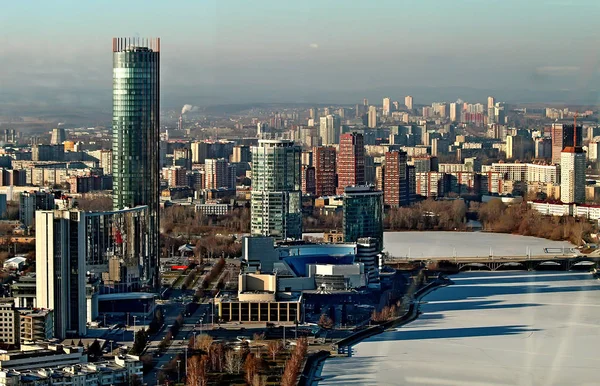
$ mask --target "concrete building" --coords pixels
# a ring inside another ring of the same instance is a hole
[[[391,207],[397,207],[410,204],[410,198],[408,188],[407,157],[406,152],[400,151],[393,151],[385,153],[385,167],[383,179],[384,204]]]
[[[321,143],[324,145],[331,145],[339,143],[340,130],[341,126],[340,120],[339,116],[330,114],[320,118],[320,124],[319,131],[321,139]]]
[[[315,168],[311,166],[307,166],[303,165],[301,172],[301,189],[303,194],[315,195],[316,187],[316,175]]]
[[[251,205],[251,234],[256,235],[271,236],[281,239],[300,239],[302,235],[301,194],[301,149],[290,140],[259,140],[259,145],[252,148],[252,182]]]
[[[450,119],[452,122],[456,122],[460,121],[461,112],[462,110],[462,106],[458,103],[450,103],[449,108],[449,113]]]
[[[44,309],[27,309],[25,310],[19,310],[20,316],[19,315],[20,323],[20,340],[23,342],[31,342],[46,341],[54,338],[54,318],[52,310]]]
[[[378,244],[378,249],[381,250],[383,243],[383,192],[375,190],[372,186],[352,186],[345,189],[343,197],[343,218],[344,242],[357,242],[359,238],[371,237],[376,239]]]
[[[389,97],[385,97],[384,99],[383,97],[383,102],[382,115],[387,117],[388,116],[390,115],[391,109],[391,100]]]
[[[529,183],[535,182],[552,183],[560,183],[560,178],[561,174],[559,165],[551,165],[539,163],[493,163],[492,165],[483,167],[483,171],[489,171],[501,173],[504,175],[506,180],[521,181]]]
[[[241,145],[236,145],[238,146],[234,146],[232,155],[230,161],[233,163],[247,162],[251,162],[251,153],[250,148],[249,146]]]
[[[339,150],[337,158],[338,181],[337,194],[343,194],[346,187],[356,186],[365,184],[365,151],[363,135],[358,133],[346,133],[341,136]]]
[[[20,351],[11,351],[0,353],[0,368],[4,370],[29,370],[59,366],[66,366],[83,364],[87,363],[88,359],[83,347],[66,346],[54,344],[38,344],[29,346],[22,346]]]
[[[406,96],[404,100],[404,103],[407,109],[412,110],[413,108],[413,97],[411,96]]]
[[[42,191],[32,191],[30,192],[23,192],[19,197],[19,219],[26,227],[30,227],[34,225],[35,216],[35,212],[39,210],[51,210],[55,208],[55,198],[54,194]]]
[[[552,159],[552,142],[551,138],[543,137],[545,138],[536,138],[534,144],[534,151],[536,159]]]
[[[222,159],[205,159],[205,183],[204,185],[205,189],[217,189],[221,188],[234,189],[236,185],[236,177],[235,170],[230,169],[229,164],[226,159],[220,158]]]
[[[336,149],[333,147],[315,147],[312,152],[314,160],[315,170],[315,194],[317,197],[324,196],[335,195],[337,185],[336,176]]]
[[[65,129],[63,128],[53,128],[52,131],[50,144],[53,145],[62,145],[65,140],[66,140],[66,136]]]
[[[18,346],[20,341],[19,326],[19,312],[15,309],[14,298],[0,298],[0,344],[14,346]]]
[[[533,142],[531,138],[518,135],[510,135],[506,137],[506,157],[509,159],[514,159],[523,160],[531,158],[534,156]]]
[[[376,106],[369,106],[368,115],[368,127],[371,128],[376,128],[378,124],[377,110]]]
[[[561,171],[561,201],[565,203],[576,203],[580,204],[585,203],[585,181],[586,157],[581,147],[570,147],[565,148],[562,152],[560,165]]]
[[[32,161],[63,161],[65,156],[64,147],[63,145],[33,145],[32,148]]]

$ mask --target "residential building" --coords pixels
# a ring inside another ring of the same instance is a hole
[[[456,122],[460,121],[461,111],[462,106],[458,103],[450,103],[449,107],[449,111],[450,119],[452,122]]]
[[[352,186],[365,185],[365,152],[363,135],[358,133],[346,133],[341,136],[338,156],[337,157],[338,183],[337,194],[343,194],[346,187]]]
[[[536,138],[534,144],[534,151],[536,159],[552,159],[552,138],[543,137],[541,138]]]
[[[159,194],[160,188],[159,155],[160,77],[160,39],[120,38],[113,38],[113,120],[112,124],[113,152],[113,209],[118,210],[145,205],[150,213],[147,225],[149,256],[154,262],[148,264],[157,270],[159,266],[156,262],[159,249]],[[151,277],[157,281],[153,284],[158,287],[158,271]]]
[[[238,146],[234,146],[232,155],[230,161],[233,163],[247,162],[251,162],[251,153],[250,148],[249,146],[241,145],[236,145]]]
[[[375,188],[370,186],[350,186],[345,188],[343,196],[343,218],[344,242],[357,242],[359,238],[371,237],[377,240],[378,249],[381,250],[383,243],[383,192],[375,190]]]
[[[272,236],[279,239],[300,239],[302,235],[301,194],[301,149],[290,140],[259,140],[258,146],[252,148],[252,182],[251,205],[251,233],[255,235]]]
[[[55,197],[52,193],[41,191],[32,191],[28,192],[22,192],[19,198],[19,219],[26,227],[30,227],[34,225],[35,213],[38,210],[51,210],[55,208]]]
[[[312,152],[314,160],[315,170],[315,194],[317,197],[324,196],[335,195],[337,186],[336,179],[336,149],[333,147],[315,147]]]
[[[553,123],[551,128],[552,144],[552,163],[561,163],[561,152],[567,147],[581,147],[583,138],[582,133],[583,131],[582,126],[577,126],[576,130],[574,130],[574,125],[558,123]],[[574,143],[575,131],[577,131],[576,135],[577,143]]]
[[[315,195],[316,182],[315,179],[315,167],[302,165],[301,174],[301,180],[302,190],[301,188],[303,194],[308,194]]]
[[[404,102],[405,105],[407,109],[412,110],[413,108],[413,97],[411,96],[406,96]]]
[[[54,324],[53,310],[43,309],[26,309],[24,310],[19,310],[20,316],[19,315],[20,323],[20,340],[23,342],[31,342],[46,341],[54,338]]]
[[[580,204],[585,203],[585,181],[586,159],[585,152],[579,147],[568,146],[561,153],[561,160],[560,164],[561,174],[561,201],[565,203],[576,203]]]
[[[377,110],[376,106],[369,106],[368,113],[368,127],[371,128],[376,128],[378,124]]]
[[[20,341],[19,326],[19,314],[15,307],[14,298],[0,298],[0,344],[14,346],[18,346]]]
[[[330,114],[320,118],[320,133],[321,141],[323,145],[330,145],[337,144],[339,141],[340,131],[341,125],[339,116]]]
[[[229,164],[225,159],[221,158],[219,159],[205,159],[205,189],[216,189],[223,188],[234,189],[236,184],[236,171],[231,169]]]
[[[391,100],[389,97],[385,97],[384,99],[383,97],[383,102],[382,115],[387,117],[388,116],[390,115],[391,109]]]
[[[50,144],[53,145],[62,145],[65,140],[66,140],[66,136],[65,129],[63,128],[53,128],[52,131]]]
[[[385,153],[385,168],[383,180],[384,204],[391,207],[398,207],[404,205],[408,205],[410,201],[408,190],[407,156],[406,152],[400,151],[393,151]]]
[[[511,159],[525,160],[529,158],[532,158],[534,154],[533,149],[533,142],[531,138],[519,135],[510,135],[506,137],[506,158]]]
[[[180,166],[172,166],[172,167],[165,169],[166,173],[166,177],[169,187],[186,186],[188,185],[187,170]]]

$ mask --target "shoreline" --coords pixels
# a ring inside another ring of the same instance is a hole
[[[351,357],[352,346],[356,345],[369,338],[380,334],[394,328],[400,327],[414,321],[421,315],[420,310],[420,303],[421,299],[439,288],[454,284],[454,282],[443,274],[439,274],[435,280],[416,291],[408,309],[404,314],[394,319],[358,332],[347,337],[333,344],[334,348],[336,345],[339,355],[341,346],[343,351],[348,350],[345,357]],[[306,362],[298,385],[317,385],[321,379],[320,372],[325,361],[331,357],[331,353],[321,351],[310,355]],[[342,341],[342,346],[339,345]]]

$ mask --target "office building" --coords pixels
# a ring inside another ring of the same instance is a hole
[[[340,141],[339,152],[337,157],[338,183],[337,194],[343,194],[346,187],[352,186],[365,185],[365,153],[363,135],[359,133],[346,133],[341,136]]]
[[[371,128],[376,128],[378,123],[377,113],[377,109],[376,106],[369,106],[368,115],[368,127]]]
[[[407,173],[407,156],[406,152],[400,151],[393,151],[385,153],[385,170],[383,180],[384,204],[393,207],[397,207],[409,204]]]
[[[385,97],[384,99],[383,97],[383,102],[382,115],[387,117],[388,116],[390,115],[391,107],[391,101],[389,97]]]
[[[560,186],[561,188],[561,201],[564,203],[575,203],[580,204],[585,203],[585,190],[586,182],[585,178],[586,164],[586,155],[582,148],[578,146],[569,146],[564,148],[561,154],[561,160],[560,164],[561,176]],[[575,135],[575,141],[578,140],[576,133]]]
[[[53,145],[62,145],[65,140],[66,140],[66,136],[65,129],[63,128],[54,128],[52,131],[50,144]]]
[[[562,158],[562,150],[568,147],[581,147],[582,143],[582,126],[577,126],[576,132],[577,143],[574,143],[574,138],[575,130],[573,129],[574,125],[558,123],[553,123],[551,128],[552,142],[552,163],[560,163]]]
[[[160,74],[160,39],[124,38],[113,38],[113,125],[112,129],[113,145],[113,209],[117,210],[144,205],[148,207],[149,213],[148,225],[149,248],[149,256],[156,261],[159,249],[159,193],[160,187],[159,158]],[[150,265],[158,269],[157,262],[151,262]],[[152,277],[158,280],[158,272]]]
[[[324,147],[315,147],[312,152],[314,160],[315,170],[315,194],[317,197],[335,195],[337,186],[336,181],[336,149],[333,147]]]
[[[343,220],[344,242],[357,242],[360,238],[370,237],[377,240],[377,249],[381,250],[383,243],[383,193],[370,186],[352,186],[346,188],[343,195]]]
[[[259,140],[258,146],[252,148],[252,181],[251,204],[251,231],[252,235],[272,236],[278,239],[300,239],[302,235],[301,194],[301,149],[290,140]]]
[[[33,191],[29,192],[23,192],[19,197],[19,219],[26,227],[30,227],[34,225],[35,213],[38,210],[51,210],[55,208],[55,198],[54,194],[42,191]]]
[[[340,130],[341,125],[339,116],[330,114],[320,118],[320,128],[319,126],[321,141],[323,145],[328,145],[337,144],[339,140]]]
[[[413,108],[413,97],[411,96],[407,96],[405,97],[405,101],[404,103],[407,109],[412,110]]]
[[[146,290],[153,287],[155,270],[155,261],[150,254],[147,226],[149,219],[149,208],[144,205],[135,208],[108,212],[86,212],[74,209],[64,210],[40,211],[36,212],[36,307],[54,310],[54,325],[56,337],[63,338],[69,335],[84,335],[86,330],[86,324],[97,317],[97,294],[128,292]],[[94,290],[85,287],[88,280],[94,285]]]

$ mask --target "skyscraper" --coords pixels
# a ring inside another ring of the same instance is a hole
[[[566,147],[581,147],[582,133],[582,126],[577,126],[577,131],[576,135],[577,139],[577,143],[574,143],[574,132],[573,125],[570,125],[558,123],[554,123],[551,128],[552,142],[552,163],[560,163],[562,158],[561,153]]]
[[[561,173],[561,201],[565,203],[584,203],[586,198],[585,191],[585,185],[586,157],[585,153],[581,147],[576,144],[580,142],[580,127],[575,128],[575,125],[568,125],[572,132],[571,139],[575,146],[566,146],[561,153],[560,167]],[[566,129],[567,125],[564,125],[563,129]]]
[[[320,126],[319,130],[322,144],[325,145],[337,144],[339,142],[340,126],[341,126],[339,117],[335,115],[330,114],[320,118]]]
[[[314,147],[313,154],[315,169],[315,193],[317,197],[324,196],[335,195],[336,189],[336,149],[333,147]]]
[[[371,128],[376,128],[377,126],[377,110],[376,106],[369,106],[368,115],[368,127]]]
[[[389,97],[385,97],[384,99],[383,97],[383,104],[382,113],[384,116],[388,116],[390,115],[391,107],[391,101]]]
[[[396,207],[409,204],[408,186],[407,177],[407,152],[397,151],[385,152],[385,170],[383,186],[384,190],[384,203],[389,206]]]
[[[156,260],[159,249],[159,191],[160,187],[159,172],[159,158],[160,68],[160,38],[113,38],[113,120],[112,124],[113,160],[113,206],[115,210],[145,205],[149,207],[150,215],[148,227],[149,246],[151,250],[150,258]],[[158,264],[154,261],[147,264],[158,269]],[[152,284],[157,285],[157,271]]]
[[[259,140],[258,146],[252,148],[252,181],[251,204],[251,231],[252,235],[270,236],[279,239],[300,239],[302,235],[301,194],[301,149],[290,140]]]
[[[338,180],[338,185],[337,194],[343,194],[346,187],[351,186],[365,185],[365,163],[364,142],[363,135],[358,133],[345,133],[340,138],[339,152],[337,158]]]
[[[459,103],[450,103],[450,109],[449,116],[450,114],[450,119],[452,122],[456,122],[460,120],[461,106]]]
[[[380,250],[383,243],[383,192],[377,191],[374,187],[366,186],[356,186],[346,188],[343,197],[343,218],[344,242],[356,242],[359,238],[368,237],[376,238],[379,250]]]
[[[411,96],[406,96],[405,99],[405,105],[407,109],[411,110],[413,107],[413,97]]]

